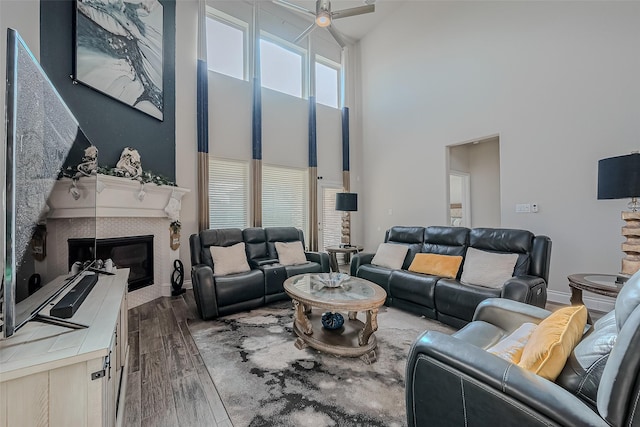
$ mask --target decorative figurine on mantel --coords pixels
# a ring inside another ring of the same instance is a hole
[[[82,175],[87,176],[94,175],[97,173],[98,165],[98,149],[93,144],[85,149],[84,154],[82,161],[77,167],[78,172],[77,177]]]
[[[132,179],[139,179],[142,175],[141,158],[138,151],[129,147],[125,147],[123,150],[119,160],[116,165],[115,171],[117,175]]]

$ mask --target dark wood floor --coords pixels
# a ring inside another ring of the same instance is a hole
[[[125,410],[122,425],[139,427],[148,426],[182,426],[232,427],[231,423],[217,391],[195,345],[187,326],[187,321],[192,322],[200,321],[196,311],[195,301],[191,289],[179,297],[163,297],[129,310],[129,362]]]

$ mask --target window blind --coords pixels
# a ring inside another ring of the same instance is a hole
[[[302,229],[304,233],[306,246],[309,233],[309,219],[308,208],[309,204],[308,173],[306,169],[300,169],[269,165],[263,165],[262,196],[262,227],[281,226],[291,226]]]
[[[209,157],[209,188],[210,228],[247,228],[249,223],[249,166],[248,162],[219,159]]]

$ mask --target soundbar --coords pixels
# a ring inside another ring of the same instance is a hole
[[[65,319],[72,317],[97,282],[98,280],[98,274],[91,274],[89,275],[85,275],[66,295],[51,308],[50,315],[56,317]]]

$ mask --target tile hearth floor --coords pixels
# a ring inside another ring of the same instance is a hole
[[[165,426],[170,427],[233,427],[217,391],[187,327],[187,323],[202,322],[199,318],[192,290],[188,289],[183,295],[176,297],[163,297],[129,310],[129,366],[123,427]],[[563,305],[548,303],[546,308],[553,311]],[[593,313],[595,321],[602,313]]]

